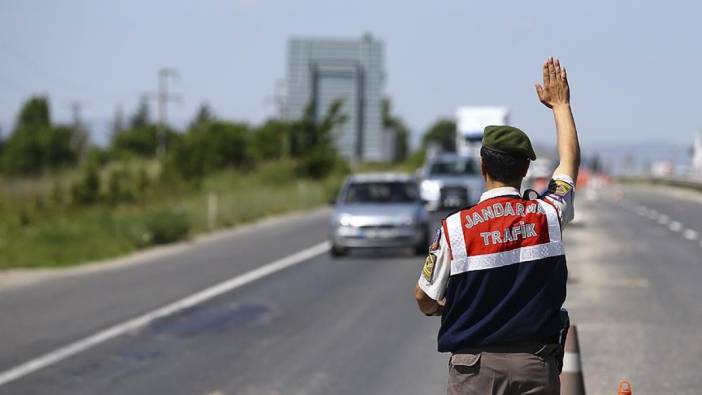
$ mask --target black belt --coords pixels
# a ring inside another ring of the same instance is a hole
[[[521,353],[542,354],[545,348],[552,349],[550,346],[558,346],[558,343],[557,339],[547,339],[549,340],[538,341],[522,342],[510,343],[481,346],[465,347],[451,353],[456,354],[488,352],[497,353]]]

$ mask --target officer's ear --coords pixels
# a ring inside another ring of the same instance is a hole
[[[520,174],[521,178],[524,178],[526,175],[528,171],[531,161],[528,159],[526,159],[524,164],[522,167]]]
[[[487,172],[485,168],[484,163],[481,156],[480,161],[480,167],[481,175],[486,182],[487,180]]]

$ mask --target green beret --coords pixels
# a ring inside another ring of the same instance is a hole
[[[514,127],[503,125],[494,125],[485,127],[482,142],[483,146],[493,150],[499,152],[513,156],[535,160],[536,156],[531,144],[529,137],[525,133],[519,129]]]

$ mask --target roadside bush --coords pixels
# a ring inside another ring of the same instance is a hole
[[[174,173],[185,179],[196,179],[213,172],[227,167],[240,168],[250,168],[253,164],[253,158],[250,152],[250,132],[248,126],[244,124],[221,121],[214,121],[200,124],[191,129],[178,143],[172,146],[164,165],[166,174]]]
[[[423,166],[425,161],[426,153],[426,148],[420,148],[414,152],[408,157],[407,162],[409,166],[413,169],[417,169]]]
[[[113,136],[111,144],[111,153],[113,157],[119,158],[123,158],[131,156],[146,157],[152,157],[156,155],[160,137],[156,125],[145,125],[118,132]],[[164,133],[165,143],[170,150],[171,145],[175,144],[179,137],[178,133],[170,129],[165,129]]]
[[[329,175],[337,165],[337,163],[342,161],[333,150],[319,147],[313,150],[299,160],[297,171],[300,176],[316,179],[322,179]]]
[[[79,180],[71,188],[71,194],[73,201],[78,204],[93,204],[97,202],[99,198],[100,188],[100,180],[97,163],[87,163],[83,168]]]
[[[83,161],[96,164],[101,167],[107,164],[110,160],[109,153],[108,149],[107,149],[94,146],[87,149]]]
[[[165,244],[185,239],[189,234],[191,226],[190,220],[184,212],[164,209],[147,213],[144,220],[145,228],[145,233],[143,236],[143,242],[148,245],[153,244]]]
[[[290,123],[277,120],[268,120],[267,122],[255,130],[252,137],[252,150],[256,158],[264,160],[273,160],[282,158],[289,150],[290,139],[291,135],[291,128]]]
[[[131,154],[144,157],[149,157],[155,155],[157,144],[157,131],[155,126],[149,125],[150,126],[137,127],[122,131],[114,135],[111,144],[111,149],[114,156],[119,157]]]
[[[297,162],[291,160],[279,161],[264,163],[255,170],[259,174],[258,179],[260,183],[268,185],[280,185],[292,182],[297,177],[296,170]]]
[[[106,195],[107,201],[113,204],[117,204],[127,202],[132,202],[136,200],[138,192],[135,185],[135,181],[128,169],[123,166],[116,166],[110,170],[107,176],[107,188]]]
[[[5,145],[2,160],[2,169],[5,174],[24,174],[26,175],[39,173],[42,169],[43,165],[43,148],[40,140],[28,132],[17,131],[10,136]]]

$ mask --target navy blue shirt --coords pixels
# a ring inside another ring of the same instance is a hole
[[[488,270],[466,272],[450,277],[445,294],[445,307],[441,319],[442,323],[438,337],[438,351],[443,352],[454,352],[463,348],[531,341],[549,341],[558,336],[560,325],[559,311],[565,299],[567,272],[565,256],[547,258],[539,262],[524,262]]]

